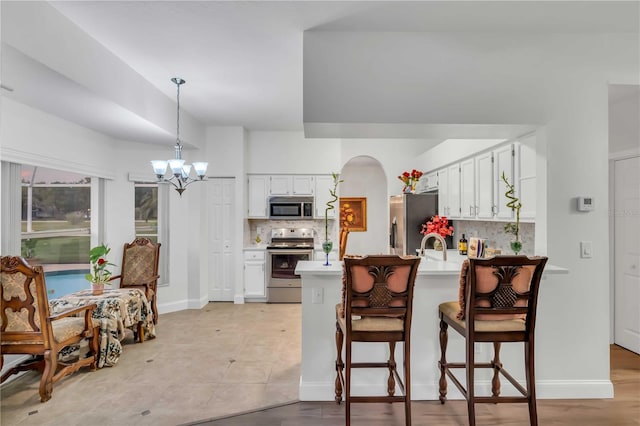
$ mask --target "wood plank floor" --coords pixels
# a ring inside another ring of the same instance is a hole
[[[538,400],[539,425],[612,426],[640,426],[640,356],[614,345],[611,348],[611,379],[614,385],[615,399],[563,400]],[[228,426],[333,426],[344,425],[344,405],[339,406],[331,402],[298,402],[244,414],[192,423],[189,425]],[[436,401],[419,401],[412,404],[413,426],[463,426],[468,424],[465,401],[449,401],[443,405]],[[353,404],[352,409],[352,425],[383,426],[404,425],[403,404]],[[476,421],[478,425],[528,425],[528,413],[526,404],[476,404]]]

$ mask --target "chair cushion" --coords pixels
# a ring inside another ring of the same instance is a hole
[[[357,319],[352,319],[352,330],[355,331],[373,332],[378,331],[404,331],[404,321],[398,318],[384,317],[370,317],[368,316]],[[336,304],[336,317],[342,330],[346,330],[346,322],[343,309],[341,304]]]
[[[476,266],[476,292],[487,293],[495,289],[498,285],[499,281],[492,268],[487,266]],[[459,309],[456,318],[460,320],[465,320],[466,296],[466,286],[470,279],[469,259],[463,261],[459,277],[459,290],[458,295]],[[512,279],[512,288],[517,292],[522,293],[529,290],[533,273],[535,270],[535,265],[523,265],[520,269],[518,274]],[[521,314],[477,314],[476,320],[525,319],[527,315]],[[478,300],[475,306],[486,307],[490,307],[489,301],[483,300]],[[527,301],[518,299],[514,306],[519,307],[523,307],[527,306]]]
[[[52,322],[52,326],[54,339],[57,343],[63,342],[69,338],[81,335],[84,330],[84,317],[64,317]],[[2,345],[27,344],[42,344],[42,341],[28,341],[3,341]]]
[[[485,320],[480,320],[476,319],[475,324],[475,332],[490,332],[513,331],[525,331],[525,321],[520,318],[515,319]],[[453,301],[452,301],[439,304],[439,311],[452,320],[464,328],[466,328],[466,322],[458,318],[459,311],[460,307],[459,302]]]
[[[54,321],[52,321],[52,325],[54,337],[55,341],[59,343],[64,341],[72,337],[78,336],[82,334],[85,328],[85,324],[84,317],[65,317]]]

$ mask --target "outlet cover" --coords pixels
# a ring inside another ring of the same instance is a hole
[[[312,288],[312,304],[322,304],[323,302],[323,288]]]

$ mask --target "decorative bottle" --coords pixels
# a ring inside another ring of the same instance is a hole
[[[465,237],[465,234],[462,234],[462,236],[459,241],[458,244],[458,250],[460,255],[467,255],[467,241]]]

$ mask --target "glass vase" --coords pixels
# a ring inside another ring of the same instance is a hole
[[[325,266],[329,266],[329,254],[332,250],[333,245],[332,241],[328,240],[327,240],[322,243],[322,249],[326,256],[326,261],[324,265]]]
[[[519,237],[514,240],[515,241],[510,242],[510,246],[515,255],[518,255],[522,250],[522,243]]]

